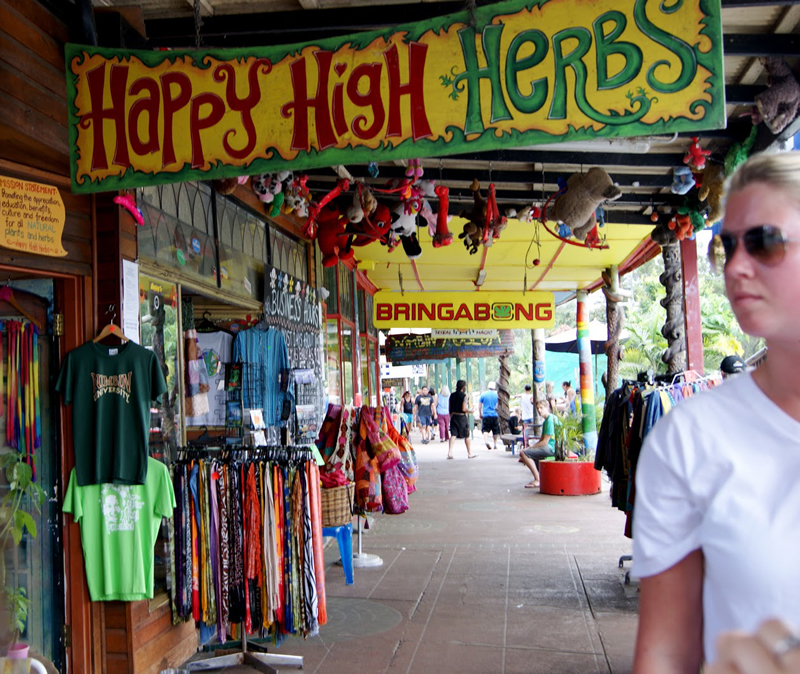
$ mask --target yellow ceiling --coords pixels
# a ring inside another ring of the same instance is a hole
[[[525,284],[528,290],[574,293],[596,281],[605,267],[622,263],[650,233],[652,226],[608,224],[599,232],[607,238],[608,249],[596,250],[564,244],[539,225],[540,249],[533,240],[537,225],[513,219],[486,252],[484,290],[501,291],[522,291]],[[434,249],[427,227],[417,230],[423,254],[414,261],[423,288],[418,285],[413,266],[400,246],[390,253],[386,247],[374,243],[354,250],[359,267],[380,290],[400,290],[400,273],[404,291],[447,291],[460,292],[477,290],[474,282],[478,277],[484,250],[481,245],[475,255],[470,255],[457,234],[462,231],[464,218],[453,217],[448,225],[455,238],[450,246]],[[536,267],[531,263],[536,257],[541,261]]]

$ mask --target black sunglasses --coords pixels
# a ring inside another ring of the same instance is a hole
[[[774,266],[780,263],[785,255],[787,243],[799,241],[787,237],[783,231],[774,225],[759,225],[746,230],[740,237],[724,232],[719,235],[724,251],[726,265],[733,258],[740,238],[748,255],[761,264],[768,266]]]

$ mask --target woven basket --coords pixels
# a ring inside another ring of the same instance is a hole
[[[352,518],[352,505],[353,483],[330,488],[321,488],[322,527],[334,527],[344,525],[350,522]]]

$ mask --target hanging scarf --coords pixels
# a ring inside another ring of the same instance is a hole
[[[301,571],[303,582],[305,636],[315,636],[319,633],[318,614],[318,601],[316,589],[315,562],[314,548],[310,508],[310,499],[307,468],[310,462],[305,465],[301,465],[298,472],[301,480],[301,511],[303,539],[303,548],[302,552],[303,564]]]
[[[326,596],[321,516],[320,472],[316,462],[310,461],[308,465],[308,484],[310,500],[310,511],[313,542],[314,569],[316,584],[318,622],[319,626],[327,624]]]

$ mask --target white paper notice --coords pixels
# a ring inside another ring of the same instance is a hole
[[[139,316],[140,312],[139,299],[138,264],[127,260],[123,260],[123,307],[122,326],[125,336],[138,344],[140,343],[139,328]]]

